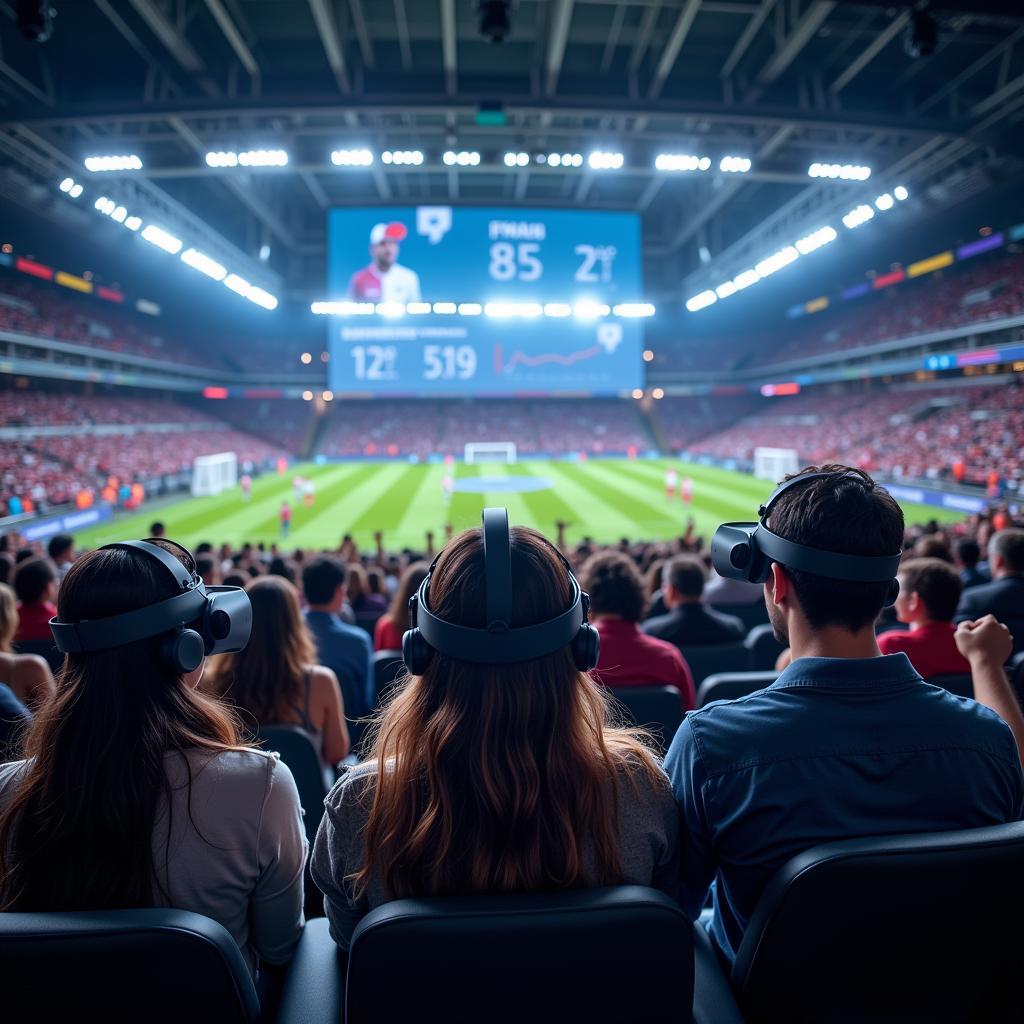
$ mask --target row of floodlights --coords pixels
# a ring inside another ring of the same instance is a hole
[[[812,163],[808,169],[808,176],[835,179],[863,181],[870,177],[872,168],[861,165]]]
[[[172,233],[153,223],[144,224],[141,217],[129,213],[126,207],[106,196],[99,196],[94,203],[94,209],[132,232],[139,232],[144,240],[171,255],[179,255],[182,262],[218,282],[222,282],[226,287],[264,309],[273,310],[278,306],[278,299],[263,289],[252,284],[238,274],[231,273],[215,259],[194,248],[188,248],[183,251],[184,242]],[[85,188],[68,176],[58,184],[59,190],[73,199],[81,197]]]
[[[836,229],[825,225],[791,245],[786,246],[716,287],[699,293],[686,301],[686,309],[691,312],[696,312],[749,287],[795,261],[800,257],[811,253],[835,240],[838,236]],[[860,204],[843,217],[843,223],[849,229],[854,229],[874,217],[876,211],[869,204]],[[910,192],[903,186],[897,186],[892,193],[884,193],[876,198],[874,207],[881,211],[889,210],[899,201],[907,199]]]
[[[378,303],[345,300],[341,301],[319,301],[311,303],[311,312],[318,315],[349,316],[366,316],[375,315],[393,319],[406,315],[434,315],[483,316],[496,319],[524,318],[528,319],[540,317],[561,318],[574,317],[580,320],[591,320],[611,316],[619,318],[646,318],[654,316],[656,311],[653,304],[640,302],[609,305],[590,300],[582,300],[575,303],[554,302],[542,304],[538,302],[489,302],[485,303],[441,301],[437,302],[384,302]]]

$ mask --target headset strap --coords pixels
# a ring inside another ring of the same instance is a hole
[[[754,535],[757,548],[772,561],[778,562],[788,568],[828,578],[856,582],[888,582],[896,577],[902,557],[900,553],[889,556],[865,556],[832,552],[797,544],[771,532],[765,525],[761,524],[755,528]]]
[[[511,549],[508,516],[506,508],[484,508],[482,516],[486,595],[486,619],[489,629],[502,623],[508,630],[512,615],[512,594]]]
[[[766,519],[779,497],[793,487],[818,479],[829,477],[850,477],[856,479],[863,484],[863,479],[851,472],[836,472],[818,471],[795,476],[779,484],[766,501],[759,509],[759,517],[762,521]]]
[[[164,566],[174,577],[176,581],[183,590],[192,588],[196,581],[196,574],[164,548],[149,540],[120,542],[105,545],[103,549],[130,549],[139,551],[161,562]],[[172,542],[164,542],[173,544],[192,559],[191,553],[183,547]]]
[[[189,590],[172,598],[123,614],[75,623],[63,622],[55,618],[49,621],[57,648],[63,653],[79,653],[114,648],[184,626],[201,618],[207,603],[206,589],[200,586]]]

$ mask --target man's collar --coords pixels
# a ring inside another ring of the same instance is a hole
[[[856,659],[817,657],[804,657],[793,661],[769,688],[776,689],[798,686],[811,686],[826,689],[855,689],[887,687],[923,681],[903,652],[873,658]]]

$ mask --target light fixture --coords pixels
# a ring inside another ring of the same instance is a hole
[[[148,242],[162,249],[172,255],[176,255],[181,249],[183,244],[181,240],[163,229],[153,224],[149,224],[142,230],[142,237]]]
[[[588,155],[587,162],[589,167],[594,170],[614,170],[621,169],[624,163],[624,156],[621,152],[599,151],[593,151]]]
[[[814,251],[822,246],[835,240],[838,236],[834,228],[830,226],[826,226],[798,240],[795,244],[796,248],[801,255],[806,255]]]
[[[643,359],[645,362],[649,362],[653,361],[654,357],[654,353],[651,349],[646,349],[643,353]]]
[[[430,302],[415,301],[406,304],[406,312],[411,315],[423,315],[430,314],[433,310]]]
[[[647,303],[621,303],[612,307],[612,314],[617,317],[626,318],[647,318],[655,315],[655,308],[653,304]]]
[[[544,304],[544,316],[552,318],[564,318],[572,315],[572,306],[567,303],[553,302]]]
[[[104,172],[115,172],[135,170],[140,170],[144,167],[141,160],[137,155],[130,154],[126,155],[115,155],[93,156],[85,158],[84,163],[85,168],[93,173]]]
[[[208,166],[216,168],[225,167],[279,167],[286,166],[290,160],[287,151],[276,149],[259,149],[238,152],[230,151],[213,151],[207,153],[205,159]]]
[[[658,400],[664,398],[665,393],[663,389],[659,387],[657,387],[652,390],[651,394],[653,399]]]
[[[194,248],[189,248],[182,252],[180,258],[185,264],[197,270],[216,281],[222,281],[227,273],[226,268],[214,259]]]
[[[307,352],[303,352],[300,357],[301,364],[308,365],[312,362],[312,357],[311,353]]]
[[[124,226],[133,232],[138,231],[142,224],[142,218],[133,215],[125,218]]]
[[[865,180],[871,176],[871,168],[863,165],[858,165],[831,163],[824,163],[814,162],[808,169],[808,176],[813,177],[820,177],[833,179],[854,180]]]
[[[700,310],[709,306],[717,301],[717,296],[715,292],[709,289],[702,292],[688,299],[686,303],[686,308],[691,312],[695,312]]]
[[[483,308],[481,304],[475,303],[459,303],[457,311],[460,316],[478,316],[483,312]]]
[[[417,150],[400,150],[396,151],[384,151],[381,155],[381,161],[386,164],[419,166],[423,164],[424,160],[423,152]]]
[[[875,206],[882,211],[886,211],[892,208],[895,202],[893,196],[888,193],[884,193],[875,199]]]
[[[871,206],[865,204],[861,204],[843,217],[843,223],[849,229],[854,229],[874,217],[875,213]]]
[[[893,195],[897,201],[901,201],[905,200],[910,196],[908,191],[904,186],[900,185],[893,188]]]
[[[689,154],[663,153],[657,155],[655,159],[655,169],[664,172],[689,172],[701,170],[707,170],[710,166],[710,158]]]
[[[793,246],[787,246],[756,264],[754,268],[761,278],[769,276],[799,258],[800,252]]]
[[[644,394],[643,390],[639,388],[635,388],[631,393],[634,399],[639,400],[643,398]]]
[[[394,301],[384,301],[376,304],[375,310],[378,315],[388,318],[397,318],[405,315],[405,303]]]
[[[322,401],[329,402],[333,400],[334,396],[333,392],[330,390],[326,390],[322,392]]]
[[[274,310],[278,305],[278,299],[274,296],[263,289],[256,286],[251,286],[245,297],[250,301],[264,309],[270,311]]]
[[[331,152],[331,161],[335,166],[356,167],[364,167],[371,166],[374,160],[373,153],[367,149],[339,149]]]
[[[729,297],[739,290],[733,281],[727,281],[715,288],[716,295],[720,299],[724,299]]]
[[[477,166],[480,162],[480,154],[476,151],[456,151],[448,150],[444,152],[442,159],[444,163],[449,166]]]
[[[732,282],[736,290],[742,290],[756,283],[760,280],[760,274],[754,269],[746,269],[735,277]]]
[[[528,165],[530,161],[530,157],[528,153],[524,152],[510,152],[504,153],[504,162],[507,167],[523,167]]]
[[[721,159],[719,166],[722,172],[731,173],[745,173],[750,171],[752,164],[749,158],[737,156],[726,156]]]
[[[573,314],[576,319],[587,321],[597,319],[602,316],[607,316],[610,312],[609,306],[590,299],[584,299],[575,303],[573,310]]]
[[[111,219],[118,223],[124,223],[127,217],[127,209],[123,206],[117,206],[110,214]]]
[[[433,313],[440,315],[454,315],[457,311],[457,305],[453,302],[448,302],[442,301],[433,303]]]
[[[313,397],[313,392],[310,390],[306,390],[302,392],[302,397],[304,401],[312,401]]]
[[[61,192],[65,193],[69,193],[75,184],[74,179],[70,177],[67,177],[61,181],[58,187]]]
[[[232,272],[225,277],[223,282],[229,289],[246,298],[252,286],[247,280]]]

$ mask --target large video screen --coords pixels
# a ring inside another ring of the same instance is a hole
[[[328,287],[330,299],[359,303],[359,314],[329,317],[330,388],[340,395],[358,393],[425,395],[491,395],[568,393],[615,395],[642,386],[643,321],[613,315],[612,306],[643,301],[639,219],[635,214],[579,211],[424,206],[335,209],[329,213]],[[563,315],[580,303],[589,304],[589,316]]]

